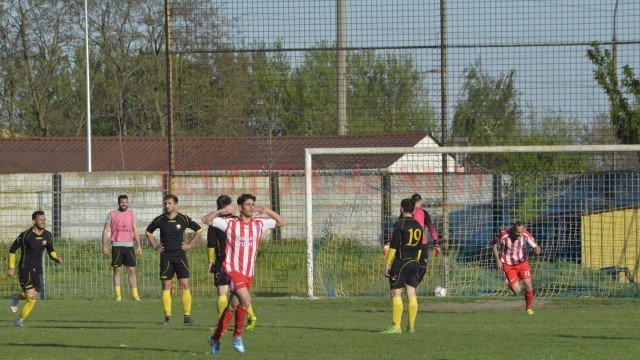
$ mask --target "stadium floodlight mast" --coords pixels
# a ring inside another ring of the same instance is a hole
[[[92,165],[91,142],[91,115],[90,108],[91,110],[90,99],[90,79],[89,56],[88,26],[88,11],[87,0],[84,1],[85,21],[85,45],[86,67],[86,97],[87,125],[86,123],[87,131],[87,170],[90,174],[92,171]]]
[[[538,146],[458,146],[448,147],[408,147],[386,148],[377,147],[367,148],[305,148],[305,216],[306,238],[307,297],[314,298],[314,240],[313,195],[313,156],[318,155],[365,155],[388,154],[461,154],[471,153],[475,154],[508,153],[593,153],[616,152],[640,152],[640,145],[542,145]],[[443,239],[445,245],[448,240],[445,235]]]

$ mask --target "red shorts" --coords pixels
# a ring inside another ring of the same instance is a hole
[[[231,272],[230,274],[229,272],[229,277],[230,281],[229,282],[230,290],[232,291],[244,288],[250,289],[251,287],[252,277],[248,277],[238,272]]]
[[[526,261],[516,265],[511,265],[503,264],[503,269],[505,280],[509,286],[513,285],[519,281],[519,279],[531,279],[531,275],[529,263]]]

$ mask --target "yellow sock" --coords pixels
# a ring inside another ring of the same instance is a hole
[[[138,290],[137,288],[132,288],[132,296],[133,298],[137,298],[139,297]]]
[[[254,317],[253,309],[252,308],[252,304],[250,304],[247,310],[247,315],[249,315],[249,317]]]
[[[192,304],[192,300],[191,293],[189,289],[181,291],[183,305],[184,315],[189,317]]]
[[[119,286],[114,286],[115,295],[117,298],[121,298],[121,287]]]
[[[20,316],[20,318],[24,319],[27,318],[30,313],[34,307],[36,302],[36,300],[28,299],[27,300],[21,311]]]
[[[418,306],[417,297],[413,296],[408,298],[408,314],[409,328],[412,329],[414,328],[415,321],[417,314],[418,310]]]
[[[403,309],[403,305],[402,298],[400,297],[393,297],[392,300],[392,324],[394,328],[399,329],[400,329],[401,325],[401,321]]]
[[[162,293],[162,301],[165,313],[166,316],[170,317],[171,315],[171,290],[163,290]]]
[[[218,320],[221,317],[223,312],[228,305],[228,297],[226,296],[219,296],[217,302],[217,308]]]
[[[21,300],[27,300],[28,298],[28,297],[24,291],[23,291],[18,294],[18,298]]]

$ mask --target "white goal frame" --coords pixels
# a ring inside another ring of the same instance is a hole
[[[470,153],[477,154],[500,153],[581,153],[634,152],[640,152],[640,145],[543,145],[539,146],[491,146],[445,147],[426,147],[422,148],[408,147],[385,148],[379,147],[361,148],[305,148],[305,210],[306,232],[306,260],[307,282],[307,294],[308,298],[314,298],[314,258],[313,247],[314,243],[313,232],[314,227],[312,209],[313,187],[312,183],[313,175],[313,156],[320,155],[361,155],[384,154],[439,154],[445,156],[449,154]],[[447,162],[443,161],[442,174],[448,174]]]

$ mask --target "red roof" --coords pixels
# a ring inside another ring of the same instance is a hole
[[[176,171],[187,170],[304,170],[304,148],[378,147],[411,147],[431,134],[423,132],[406,134],[296,137],[248,138],[183,137],[174,139],[174,167]],[[36,173],[87,172],[87,139],[82,137],[46,137],[44,138],[13,138],[0,140],[0,173]],[[168,171],[168,147],[166,138],[119,137],[93,137],[91,142],[92,152],[92,171]],[[356,166],[360,168],[386,168],[398,159],[401,155],[387,155],[374,157],[321,156],[317,163],[319,167],[327,167]]]

